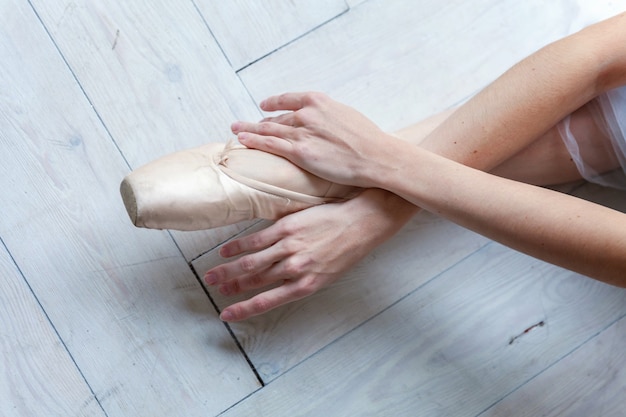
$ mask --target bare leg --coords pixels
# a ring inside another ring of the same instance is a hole
[[[536,185],[553,185],[575,181],[583,179],[564,144],[556,125],[525,148],[489,172],[493,174],[518,181]],[[614,157],[606,153],[606,148],[598,144],[607,139],[604,130],[597,125],[589,110],[588,106],[584,106],[572,114],[571,124],[578,138],[584,140],[586,144],[597,144],[593,147],[599,151],[593,153],[594,158],[593,165],[603,167],[607,172],[616,167]],[[451,109],[443,112],[395,132],[395,135],[406,140],[411,143],[419,144],[448,117],[455,111]]]

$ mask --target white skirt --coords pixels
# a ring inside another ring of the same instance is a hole
[[[589,110],[597,126],[604,132],[603,137],[597,139],[597,143],[592,142],[597,138],[583,140],[581,134],[572,127],[571,120],[569,116],[559,123],[558,129],[571,156],[583,178],[591,182],[610,187],[626,190],[626,86],[606,92],[585,105]],[[613,161],[613,166],[620,168],[607,170],[593,163],[597,158],[593,154],[601,151],[608,153]],[[579,139],[575,138],[578,132]]]

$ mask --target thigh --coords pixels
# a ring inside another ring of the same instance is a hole
[[[583,177],[570,151],[566,146],[562,135],[563,125],[560,132],[558,126],[554,126],[541,137],[492,171],[494,174],[520,181],[540,185],[551,185],[579,180]],[[597,104],[594,100],[571,114],[568,121],[570,140],[574,138],[579,151],[580,157],[584,158],[586,164],[592,166],[600,173],[607,172],[619,167],[619,162],[611,150],[610,141],[607,130],[598,116]]]
[[[518,181],[536,185],[553,185],[580,180],[582,177],[576,166],[561,137],[556,126],[555,126],[538,139],[490,172],[493,174]]]

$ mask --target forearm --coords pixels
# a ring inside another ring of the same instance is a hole
[[[462,165],[417,148],[410,152],[405,151],[399,161],[405,167],[401,170],[392,171],[382,180],[386,185],[387,189],[428,210],[517,250],[546,261],[615,285],[626,286],[626,230],[624,214],[571,196],[494,176]]]
[[[376,227],[377,234],[387,238],[397,231],[414,215],[420,210],[420,208],[388,191],[378,188],[369,188],[353,199],[353,204],[364,210],[361,212],[370,214],[366,220]],[[398,131],[394,132],[393,135],[412,145],[418,145],[450,116],[454,110],[447,110],[440,113],[436,114]]]
[[[574,35],[546,47],[519,63],[466,103],[455,111],[445,112],[395,133],[394,136],[444,157],[481,170],[489,171],[522,150],[565,116],[591,99],[598,91],[598,78],[601,66],[600,61],[585,54],[592,45],[574,48],[573,44],[581,42],[580,35]],[[377,164],[380,169],[395,165],[395,160]],[[405,205],[407,210],[412,210],[402,199],[392,204]],[[385,154],[390,157],[401,154],[401,150]],[[581,64],[581,60],[592,61]],[[582,35],[583,41],[588,37]]]

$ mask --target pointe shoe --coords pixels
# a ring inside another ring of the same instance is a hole
[[[340,185],[324,180],[294,165],[284,158],[261,151],[246,148],[241,145],[212,143],[199,147],[174,153],[151,162],[135,170],[123,179],[120,188],[123,202],[134,226],[155,229],[196,230],[209,229],[256,218],[275,220],[287,214],[316,205],[345,200],[353,197],[359,192],[359,188]]]

